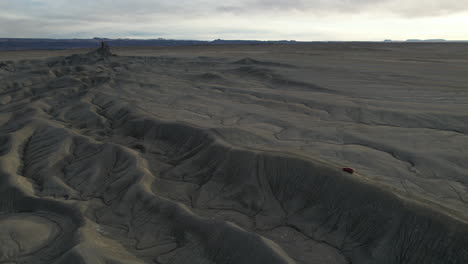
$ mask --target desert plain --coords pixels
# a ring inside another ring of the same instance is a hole
[[[96,263],[100,264],[149,263],[165,264],[188,263],[244,264],[248,263],[349,264],[395,264],[468,263],[468,44],[455,43],[355,43],[264,44],[246,45],[206,45],[182,47],[151,47],[54,51],[0,51],[0,263]],[[354,174],[346,173],[342,168],[354,168]]]

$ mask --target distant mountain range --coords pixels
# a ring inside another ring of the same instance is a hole
[[[158,39],[149,39],[145,40],[137,39],[110,39],[104,38],[82,39],[48,39],[26,38],[0,38],[0,50],[56,50],[80,48],[94,48],[99,47],[101,41],[105,41],[110,46],[116,47],[147,46],[158,46],[162,47],[175,46],[211,45],[240,44],[281,44],[304,43],[309,43],[307,42],[299,42],[292,40],[266,41],[250,40],[225,40],[219,39],[211,41],[188,40]],[[385,40],[384,42],[468,42],[468,41],[449,41],[441,39],[432,39],[426,40],[411,39],[404,41]],[[313,42],[331,42],[336,43],[347,42],[345,41],[310,41]]]
[[[160,39],[150,39],[146,40],[136,39],[110,39],[104,38],[82,39],[47,39],[21,38],[0,38],[0,50],[29,50],[33,49],[55,50],[79,48],[94,48],[99,46],[102,41],[105,41],[110,46],[116,47],[139,46],[159,46],[163,47],[174,46],[210,45],[235,44],[250,44],[273,43],[295,43],[295,41],[284,40],[278,41],[267,41],[245,40],[223,40],[219,39],[212,41],[184,40]]]
[[[468,42],[468,40],[454,40],[436,39],[408,39],[404,41],[402,40],[393,40],[387,39],[383,41],[386,42],[430,42],[435,43],[446,42],[453,43]]]

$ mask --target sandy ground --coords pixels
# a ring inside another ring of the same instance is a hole
[[[0,52],[0,263],[364,263],[468,263],[468,74],[468,44],[317,43],[313,44],[174,47],[168,48],[117,48],[111,51],[118,56],[108,56],[107,51],[93,52],[89,50]],[[351,175],[342,171],[342,167],[352,167],[357,171]]]

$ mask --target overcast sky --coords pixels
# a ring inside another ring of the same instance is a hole
[[[272,40],[286,39],[305,40],[373,40],[418,38],[422,39],[441,38],[456,40],[468,39],[468,0],[236,0],[55,0],[0,0],[0,37],[83,38],[99,37],[118,38],[166,38],[210,40],[219,38],[226,39],[249,39]]]

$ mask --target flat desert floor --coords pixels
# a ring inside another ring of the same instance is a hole
[[[193,46],[164,48],[124,48],[89,50],[0,52],[0,263],[154,263],[161,264],[194,263],[244,264],[248,263],[393,264],[468,263],[468,44],[400,43],[313,43],[303,44]],[[353,174],[342,171],[346,167],[354,168]]]

